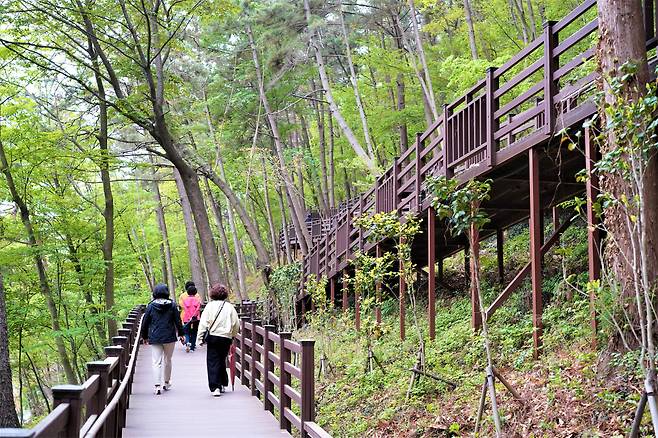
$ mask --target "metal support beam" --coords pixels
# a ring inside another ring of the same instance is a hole
[[[342,295],[342,309],[343,311],[347,311],[348,307],[348,290],[349,286],[348,281],[348,275],[346,269],[343,273]]]
[[[504,284],[504,234],[502,229],[496,229],[496,242],[497,256],[498,278],[500,284]]]
[[[428,271],[428,310],[429,332],[429,336],[431,340],[435,340],[435,315],[436,277],[436,215],[434,209],[430,207],[427,213],[427,217]]]
[[[470,271],[471,295],[471,312],[472,316],[471,320],[472,328],[477,331],[481,329],[482,325],[482,315],[481,313],[479,297],[476,285],[476,277],[478,273],[474,263],[479,256],[479,233],[476,227],[472,224],[470,229],[471,237],[471,243],[470,250],[473,256],[469,258],[471,267]]]
[[[336,281],[335,277],[331,277],[329,281],[330,281],[330,301],[332,309],[334,306],[335,308],[335,291]]]
[[[588,261],[589,281],[600,279],[601,260],[600,259],[600,233],[598,227],[598,219],[594,210],[593,205],[598,194],[598,179],[593,170],[596,154],[595,148],[591,139],[591,133],[589,128],[585,129],[585,147],[586,169],[588,176],[586,184],[588,245]],[[596,348],[597,319],[596,308],[596,296],[593,288],[590,288],[590,322],[592,330],[592,346]]]
[[[376,288],[376,292],[375,315],[377,324],[381,324],[381,291],[382,285],[380,280],[377,280],[375,287]],[[375,250],[377,258],[382,257],[382,250],[380,244],[378,243]]]
[[[406,308],[405,304],[406,284],[402,274],[403,272],[403,263],[401,259],[399,262],[399,323],[400,339],[403,340],[405,339],[405,330]],[[401,244],[405,242],[401,239]]]
[[[540,218],[541,214],[539,194],[539,150],[536,148],[531,148],[528,153],[529,157],[530,199],[530,217],[529,221],[530,243],[530,250],[532,294],[533,341],[533,356],[536,360],[540,354],[542,333],[542,322],[543,304],[542,300],[541,243],[541,222]]]

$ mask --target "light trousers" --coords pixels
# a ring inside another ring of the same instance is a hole
[[[154,381],[155,385],[163,385],[163,382],[169,382],[171,378],[172,364],[172,357],[176,342],[170,342],[172,343],[160,344],[150,344],[152,355],[152,365]]]

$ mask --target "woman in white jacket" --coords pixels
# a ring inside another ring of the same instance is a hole
[[[209,388],[214,397],[219,397],[228,385],[228,376],[226,368],[226,360],[233,338],[237,335],[239,328],[239,322],[238,315],[233,305],[227,301],[228,293],[226,286],[220,284],[216,284],[211,287],[209,294],[210,299],[201,316],[197,338],[197,344],[202,345],[203,335],[208,330],[208,335],[206,340],[207,346],[207,371]]]

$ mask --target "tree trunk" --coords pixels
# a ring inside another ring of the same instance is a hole
[[[426,59],[418,25],[415,6],[413,0],[409,0],[409,4],[410,8],[412,25],[416,42],[417,49],[423,70],[425,85],[427,89],[426,96],[431,109],[434,120],[438,120],[439,115],[436,106],[435,98],[428,66]]]
[[[208,290],[197,243],[197,238],[193,215],[189,201],[178,170],[174,168],[173,173],[181,203],[182,210],[185,227],[191,278],[204,301],[207,301],[207,292]]]
[[[105,234],[102,248],[104,265],[104,289],[105,309],[108,316],[107,321],[108,335],[109,339],[117,335],[117,322],[114,313],[114,274],[113,251],[115,237],[114,222],[114,204],[109,167],[110,159],[108,144],[108,111],[104,84],[96,67],[95,76],[99,98],[99,131],[97,135],[101,157],[99,166],[104,198],[103,216],[105,223]],[[97,60],[90,41],[88,49],[96,66]]]
[[[282,192],[278,185],[276,189],[278,197],[279,207],[281,214],[282,223],[282,227],[284,238],[285,245],[286,257],[288,264],[293,262],[292,250],[289,233],[288,225],[285,212]]]
[[[318,144],[319,152],[321,177],[319,182],[320,186],[321,194],[324,204],[324,212],[325,216],[329,216],[329,210],[331,207],[331,200],[329,194],[329,187],[327,165],[326,148],[325,115],[323,99],[323,94],[320,90],[316,95],[317,100],[313,100],[312,105],[315,113],[317,130],[318,130]],[[316,89],[315,81],[311,79],[311,85],[312,91]]]
[[[0,141],[0,169],[6,178],[8,187],[14,202],[18,207],[20,212],[22,222],[28,238],[28,243],[33,253],[33,258],[39,279],[40,290],[45,299],[48,310],[50,314],[52,328],[55,333],[55,342],[59,357],[68,382],[71,384],[77,383],[77,379],[66,349],[62,335],[57,307],[54,301],[50,286],[47,277],[46,269],[41,247],[37,239],[36,233],[33,227],[28,207],[20,195],[14,183],[13,177],[6,157],[4,147],[2,141]]]
[[[600,0],[597,4],[600,35],[598,46],[599,68],[604,78],[619,78],[626,73],[620,68],[628,62],[637,66],[636,80],[627,83],[622,90],[624,101],[632,102],[642,98],[646,91],[646,85],[650,79],[647,57],[642,6],[641,2],[618,0]],[[625,214],[618,205],[605,209],[604,224],[608,233],[619,244],[609,244],[605,246],[604,259],[608,269],[620,284],[624,300],[634,300],[635,288],[633,265],[637,259],[629,243],[633,240],[629,229],[622,218]],[[644,200],[642,214],[646,235],[646,241],[651,243],[646,249],[646,274],[650,280],[654,289],[658,271],[658,218],[658,160],[654,152],[646,166],[640,189]],[[632,194],[629,183],[617,174],[603,174],[600,179],[601,191],[610,193],[619,200],[624,195],[631,199]],[[612,131],[602,143],[601,153],[605,154],[625,146],[619,143]],[[608,80],[603,80],[603,86],[607,105],[617,105],[615,95]],[[639,315],[630,314],[634,325],[639,319]],[[606,124],[606,112],[602,110],[603,124]]]
[[[331,209],[335,208],[337,203],[336,201],[335,184],[335,163],[334,158],[335,144],[335,140],[333,122],[333,118],[331,114],[329,114],[328,121],[330,139],[329,144],[329,152],[328,156],[329,166],[329,173],[328,171],[329,182],[328,180],[329,186],[328,188],[329,192],[329,205]]]
[[[469,44],[471,52],[471,55],[474,60],[478,60],[478,54],[476,42],[475,32],[474,25],[472,17],[472,10],[470,0],[463,0],[464,5],[465,19],[468,29],[469,40]]]
[[[10,365],[9,344],[9,335],[8,331],[6,302],[3,278],[2,272],[0,272],[0,428],[18,428],[20,426],[14,401],[12,374]]]
[[[242,245],[238,236],[236,223],[233,210],[229,202],[227,209],[227,214],[229,223],[229,227],[232,235],[236,260],[236,271],[238,279],[239,295],[245,297],[247,293],[246,280],[246,270]],[[215,143],[216,151],[216,163],[219,168],[221,180],[227,181],[221,149],[221,145],[217,136],[211,119],[210,112],[207,101],[207,97],[204,89],[204,99],[206,120],[209,131]]]
[[[269,180],[267,170],[265,157],[261,153],[261,163],[263,175],[264,194],[268,221],[268,225],[270,232],[272,248],[277,264],[280,265],[281,263],[280,259],[279,242],[278,236],[276,232],[269,193]]]
[[[331,113],[340,127],[355,153],[374,174],[379,175],[379,170],[373,156],[365,151],[344,118],[335,101],[332,92],[328,76],[326,72],[324,61],[320,48],[321,43],[317,34],[314,31],[311,35],[310,43],[314,51],[319,74],[326,98],[329,104]],[[307,26],[311,29],[311,16],[309,2],[308,0],[304,0],[304,5],[306,16]]]
[[[169,289],[170,295],[175,301],[176,297],[176,285],[173,270],[172,258],[168,232],[159,186],[155,172],[151,175],[153,176],[152,188],[155,201],[155,210],[157,222],[161,235],[162,240],[161,245],[161,252],[163,252],[164,265],[163,280],[167,282]]]
[[[338,0],[338,6],[343,38],[346,49],[346,57],[348,64],[350,75],[350,80],[354,93],[357,107],[362,125],[363,133],[369,155],[372,159],[375,155],[373,144],[370,134],[368,123],[360,93],[358,87],[357,77],[352,59],[347,30],[342,9],[342,0]]]
[[[207,178],[205,181],[209,199],[211,204],[211,208],[220,237],[221,252],[224,254],[224,259],[227,272],[230,276],[226,281],[230,280],[232,283],[232,288],[240,300],[244,299],[248,299],[246,295],[243,296],[239,286],[239,280],[236,273],[235,262],[231,253],[224,225],[223,218],[221,211],[221,207],[211,191]]]
[[[252,51],[252,55],[258,80],[259,96],[264,109],[271,129],[276,152],[278,158],[281,176],[282,176],[286,193],[291,211],[291,215],[296,232],[303,254],[307,254],[311,239],[310,235],[304,223],[304,213],[294,193],[291,193],[294,187],[294,183],[287,169],[283,152],[283,146],[279,132],[277,122],[271,110],[265,91],[261,69],[251,27],[248,25],[246,29],[248,34]]]

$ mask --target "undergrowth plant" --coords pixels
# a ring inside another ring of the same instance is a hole
[[[318,279],[315,274],[311,274],[306,280],[304,284],[306,294],[311,297],[313,308],[313,312],[306,313],[311,325],[318,329],[320,336],[320,365],[318,375],[321,377],[331,370],[331,365],[327,353],[332,351],[332,337],[328,335],[335,327],[332,316],[333,310],[333,304],[328,300],[326,294],[327,278],[324,274]]]
[[[297,316],[296,309],[296,297],[299,283],[301,278],[302,270],[300,263],[292,263],[275,268],[271,274],[269,283],[273,296],[274,302],[278,312],[279,329],[283,331],[293,331],[296,327]]]
[[[355,271],[354,277],[350,280],[360,303],[360,318],[361,322],[360,329],[365,337],[367,357],[365,367],[365,372],[372,372],[375,364],[384,372],[383,367],[373,351],[373,343],[382,333],[383,328],[377,321],[375,313],[378,298],[376,294],[377,285],[383,285],[388,278],[392,276],[393,254],[387,253],[379,257],[374,257],[357,251],[351,262]]]

